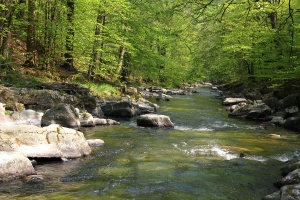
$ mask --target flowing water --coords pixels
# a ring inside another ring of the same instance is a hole
[[[300,155],[298,134],[279,128],[272,128],[266,129],[260,128],[258,123],[228,118],[225,109],[208,89],[199,89],[199,93],[193,95],[173,97],[170,102],[157,102],[160,106],[159,114],[168,115],[175,124],[175,130],[168,130],[141,128],[136,126],[136,120],[121,121],[121,126],[105,126],[87,129],[83,130],[87,138],[101,138],[106,142],[105,146],[94,149],[93,155],[86,158],[61,162],[43,164],[36,167],[37,172],[43,176],[44,180],[34,181],[18,180],[0,184],[0,199],[131,199],[158,199],[183,200],[188,199],[219,200],[242,200],[259,199],[277,190],[273,186],[273,182],[280,178],[280,168],[284,165],[284,161]],[[280,138],[270,136],[270,134],[279,134]],[[240,153],[244,153],[245,157],[240,158]]]

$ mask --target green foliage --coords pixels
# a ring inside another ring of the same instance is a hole
[[[299,57],[300,47],[300,1],[251,1],[206,0],[202,1],[166,0],[157,1],[117,0],[113,1],[105,0],[81,0],[75,1],[75,10],[73,24],[69,23],[67,19],[68,11],[64,1],[52,0],[36,1],[36,15],[34,20],[37,57],[37,67],[50,71],[64,63],[64,55],[66,51],[66,38],[69,26],[73,26],[75,38],[71,40],[74,46],[73,54],[77,75],[96,82],[107,81],[123,84],[135,82],[144,82],[172,86],[204,80],[223,81],[240,81],[283,82],[300,77]],[[13,11],[13,23],[9,26],[0,26],[1,51],[0,58],[4,63],[12,60],[14,48],[4,48],[6,35],[11,32],[25,43],[28,35],[27,4],[20,1],[14,1],[12,5],[0,4],[0,22],[7,24],[6,11]]]
[[[4,83],[8,85],[12,85],[16,87],[24,88],[29,87],[34,87],[37,83],[45,81],[44,77],[40,77],[33,75],[29,74],[25,76],[19,71],[15,70],[1,70],[1,76],[0,83]]]

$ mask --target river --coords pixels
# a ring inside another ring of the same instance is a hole
[[[136,119],[122,120],[120,126],[105,126],[82,129],[88,139],[101,138],[106,142],[105,146],[94,149],[93,155],[80,159],[46,163],[36,166],[37,173],[43,176],[43,180],[29,181],[22,179],[4,183],[0,183],[0,199],[120,199],[187,200],[199,199],[204,200],[257,200],[277,190],[272,184],[280,177],[280,168],[284,165],[284,161],[300,155],[299,143],[299,134],[276,127],[267,129],[260,128],[258,123],[228,118],[225,108],[221,106],[221,102],[215,98],[215,94],[206,89],[199,89],[199,93],[185,96],[175,96],[168,102],[158,102],[160,108],[158,113],[168,115],[175,124],[174,130],[169,130],[141,128],[136,126]],[[280,138],[270,136],[270,134],[279,134]],[[244,153],[245,157],[240,159],[240,153]]]

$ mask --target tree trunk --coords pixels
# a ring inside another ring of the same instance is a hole
[[[121,46],[120,48],[119,55],[119,60],[118,67],[116,73],[119,74],[120,74],[121,70],[122,70],[124,58],[125,52],[125,46]]]
[[[95,33],[94,37],[95,36],[92,54],[92,62],[89,67],[88,75],[89,79],[93,79],[95,72],[96,67],[100,67],[102,62],[102,53],[101,53],[104,47],[103,31],[105,24],[105,14],[103,11],[99,11],[96,22]]]
[[[0,36],[0,55],[2,55],[0,58],[0,67],[9,57],[9,45],[11,38],[11,28],[13,17],[13,16],[16,6],[15,4],[11,4],[11,5],[7,2],[0,2],[1,4],[5,5],[5,8],[7,9],[1,9],[0,12]]]
[[[130,55],[129,53],[125,51],[124,53],[123,62],[123,67],[122,67],[120,80],[123,82],[127,82],[129,75],[129,65]]]
[[[272,29],[275,29],[277,26],[277,13],[275,10],[273,13],[272,11],[269,15],[270,21],[271,21],[271,25]],[[278,0],[271,0],[271,3],[274,4],[279,3]]]
[[[269,17],[271,21],[271,25],[272,29],[275,29],[277,26],[277,12],[271,12],[269,15]]]
[[[158,65],[159,74],[158,75],[159,77],[158,78],[160,82],[164,82],[165,81],[165,77],[163,73],[164,69],[165,69],[165,65],[163,64],[159,64],[161,65]],[[157,48],[158,50],[158,54],[161,56],[166,57],[167,53],[167,50],[165,46],[164,45],[160,45],[160,43]]]
[[[26,44],[27,52],[27,59],[25,63],[26,65],[31,66],[35,66],[35,63],[37,59],[36,42],[36,32],[35,25],[36,9],[35,0],[28,0],[28,17],[27,22],[28,20],[27,33],[27,40]]]
[[[74,44],[74,34],[75,36],[73,20],[74,18],[74,13],[75,9],[74,4],[74,0],[68,0],[67,3],[68,12],[67,15],[67,19],[69,24],[68,26],[66,40],[66,51],[64,55],[65,59],[64,67],[70,71],[76,71],[75,67],[74,66],[73,50]]]

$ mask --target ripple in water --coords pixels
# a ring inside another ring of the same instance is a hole
[[[174,129],[179,130],[188,130],[203,131],[214,131],[214,129],[209,128],[205,127],[195,128],[183,126],[175,126]]]
[[[284,162],[286,162],[295,158],[300,157],[300,149],[296,149],[296,150],[292,152],[288,152],[283,154],[273,156],[272,158],[279,161]]]
[[[190,149],[186,149],[187,143],[183,142],[179,144],[172,144],[174,148],[178,149],[186,154],[186,155],[191,156],[204,156],[221,157],[225,159],[225,160],[229,160],[234,159],[239,157],[239,155],[230,153],[228,150],[218,147],[220,146],[203,145],[203,146]]]
[[[177,130],[181,130],[185,131],[186,130],[203,131],[212,131],[226,129],[230,128],[237,129],[244,129],[253,130],[257,129],[257,126],[246,125],[242,126],[235,124],[228,123],[226,122],[217,121],[214,123],[209,125],[205,125],[198,127],[180,126],[176,125],[173,127]]]

